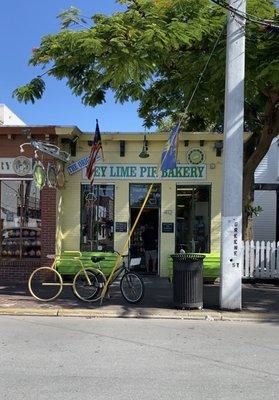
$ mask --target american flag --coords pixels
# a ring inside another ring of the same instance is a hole
[[[98,156],[101,149],[102,157],[103,159],[103,154],[101,138],[98,121],[98,119],[96,123],[95,133],[91,150],[87,167],[86,174],[87,178],[91,181],[91,185],[93,184],[95,167],[96,161],[101,157],[98,157]]]

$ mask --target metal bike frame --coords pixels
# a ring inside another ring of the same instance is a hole
[[[82,262],[80,259],[81,255],[82,256],[81,252],[77,252],[75,253],[79,253],[79,257],[67,258],[67,261],[74,261],[78,262],[79,265],[83,271],[86,277],[88,284],[90,285],[91,283],[86,272],[86,268],[84,267]],[[55,255],[54,258],[54,260],[50,268],[54,270],[57,270],[56,262],[61,260],[61,256],[57,255]],[[73,282],[71,283],[64,283],[63,278],[62,279],[62,286],[73,286]],[[43,283],[43,286],[54,286],[59,284],[51,283]],[[98,269],[99,271],[99,268],[91,268],[91,267],[87,269],[93,269],[91,270]],[[63,253],[67,253],[67,251],[66,251]],[[70,250],[69,253],[72,253]],[[75,273],[74,277],[76,275]]]

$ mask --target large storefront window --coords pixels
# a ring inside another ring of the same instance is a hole
[[[41,218],[40,195],[40,191],[31,180],[2,180],[0,183],[1,215],[0,224],[1,239],[0,248],[0,257],[9,259],[36,258],[41,256]]]
[[[113,251],[114,235],[113,227],[114,225],[114,185],[82,185],[82,189],[81,194],[82,198],[81,223],[82,230],[81,235],[81,251]]]
[[[179,252],[181,248],[188,252],[197,252],[201,253],[210,251],[210,186],[182,186],[177,186],[176,195],[176,251]]]

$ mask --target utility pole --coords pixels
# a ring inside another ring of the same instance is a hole
[[[244,89],[245,45],[245,19],[237,15],[233,12],[229,12],[227,30],[226,71],[225,102],[224,133],[224,150],[223,183],[222,213],[221,222],[221,274],[220,305],[222,309],[238,310],[241,309],[242,298],[241,293],[241,281],[243,264],[242,253],[243,255],[242,236],[242,195],[243,173],[243,142],[244,120]],[[234,8],[242,12],[246,12],[246,0],[229,0],[229,5]]]

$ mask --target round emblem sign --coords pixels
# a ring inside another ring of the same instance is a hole
[[[187,154],[187,159],[190,164],[200,164],[204,162],[205,160],[205,156],[203,151],[198,148],[196,148],[189,150],[189,152]]]
[[[12,165],[13,169],[16,174],[20,176],[24,176],[32,173],[32,164],[31,160],[24,156],[20,156],[16,158],[15,158]]]

